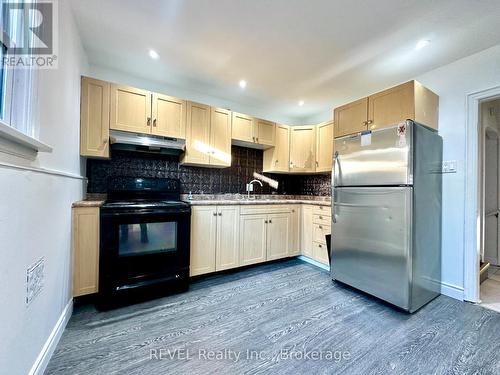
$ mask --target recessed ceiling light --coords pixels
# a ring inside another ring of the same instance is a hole
[[[430,44],[430,40],[421,40],[416,44],[415,49],[418,50],[419,50],[429,45]]]
[[[151,58],[156,60],[159,59],[159,55],[155,50],[151,49],[149,51],[149,55]]]
[[[240,80],[239,83],[240,88],[245,89],[247,85],[247,82],[244,80]]]
[[[304,101],[302,100],[301,99],[298,103],[299,106],[303,106],[304,105]]]

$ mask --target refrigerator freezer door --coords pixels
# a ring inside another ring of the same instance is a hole
[[[412,164],[411,151],[413,123],[407,122],[404,127],[396,126],[371,132],[363,135],[359,134],[340,138],[335,140],[335,146],[336,154],[333,179],[336,186],[375,186],[412,185]]]
[[[332,278],[366,292],[407,310],[410,306],[411,256],[412,187],[362,187],[360,188],[335,188],[332,212],[332,218],[334,222],[332,228],[332,253],[331,270]]]

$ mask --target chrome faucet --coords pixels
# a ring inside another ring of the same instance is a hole
[[[253,183],[257,182],[258,183],[259,183],[262,188],[263,186],[262,182],[256,179],[255,179],[251,181],[246,185],[247,197],[249,200],[250,198],[250,194],[251,190],[252,192],[254,191],[253,187]],[[255,199],[255,195],[254,194],[253,199]]]

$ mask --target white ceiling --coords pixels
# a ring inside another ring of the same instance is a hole
[[[141,0],[74,0],[72,4],[85,49],[92,64],[121,71],[148,80],[197,91],[252,107],[272,107],[284,117],[302,120],[326,111],[338,105],[415,77],[427,71],[500,43],[500,0]],[[422,39],[432,40],[430,45],[418,51],[413,47]],[[161,58],[155,62],[148,55],[149,47],[159,52]],[[241,78],[248,80],[248,88],[243,91],[237,86]],[[297,104],[300,98],[306,102],[301,108]]]

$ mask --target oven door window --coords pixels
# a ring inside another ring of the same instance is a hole
[[[177,222],[154,222],[151,223],[123,224],[119,225],[119,257],[125,257],[151,254],[177,252]]]

